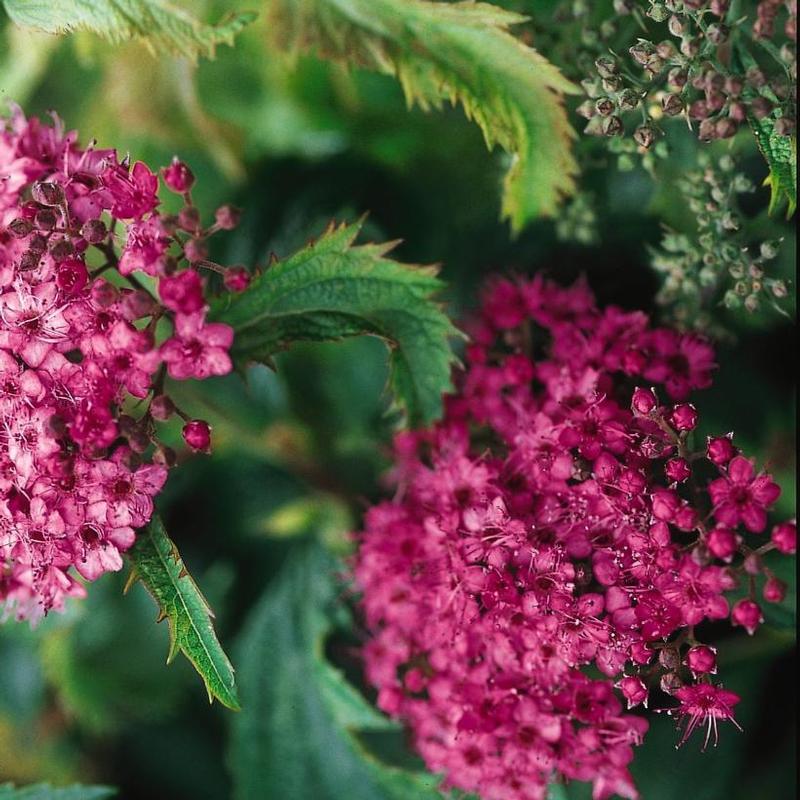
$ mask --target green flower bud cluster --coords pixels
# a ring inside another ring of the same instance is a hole
[[[664,234],[660,248],[652,252],[651,264],[665,278],[657,300],[662,304],[672,306],[676,318],[687,327],[706,328],[711,324],[710,308],[720,304],[729,309],[744,309],[752,314],[769,305],[780,309],[778,301],[789,294],[785,283],[768,275],[769,263],[778,255],[780,242],[766,241],[755,247],[747,245],[737,198],[742,194],[754,191],[755,187],[743,173],[737,171],[734,159],[728,155],[715,159],[704,153],[698,158],[698,169],[689,172],[677,184],[687,208],[697,219],[696,231],[691,235],[669,231]]]
[[[564,206],[555,224],[556,234],[560,241],[573,242],[586,246],[594,245],[599,241],[598,222],[595,207],[595,197],[589,192],[579,191]]]

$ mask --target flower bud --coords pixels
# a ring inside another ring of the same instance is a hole
[[[705,100],[699,99],[690,104],[688,112],[690,119],[703,120],[708,117],[708,109]]]
[[[65,200],[64,192],[62,187],[55,183],[43,181],[38,181],[33,184],[31,192],[34,201],[45,206],[57,206],[62,204]]]
[[[658,402],[654,392],[652,390],[643,388],[638,388],[633,392],[632,403],[632,409],[636,415],[647,416],[657,408]]]
[[[686,84],[688,80],[688,74],[685,69],[678,67],[674,67],[669,72],[667,78],[667,82],[669,86],[679,89],[682,89]]]
[[[620,690],[627,702],[628,709],[632,708],[646,702],[648,695],[648,690],[641,678],[634,676],[625,676],[616,685]]]
[[[85,265],[81,260],[75,259],[68,259],[60,263],[56,269],[55,278],[55,282],[59,289],[67,295],[73,295],[80,291],[86,284],[88,280],[88,272]]]
[[[679,689],[683,687],[683,683],[678,674],[674,672],[667,672],[660,679],[660,689],[667,694],[673,694]]]
[[[711,23],[706,30],[706,37],[713,45],[720,45],[727,41],[730,34],[730,30],[727,25],[720,23]]]
[[[645,124],[636,128],[633,135],[634,140],[642,147],[648,150],[655,140],[656,136],[655,130],[652,126]]]
[[[56,262],[60,262],[74,255],[76,248],[70,240],[65,238],[60,238],[52,237],[48,247],[49,254]]]
[[[202,310],[205,304],[202,281],[198,273],[192,269],[185,269],[172,276],[160,278],[158,287],[159,295],[163,304],[172,311],[184,314],[191,314]]]
[[[763,596],[766,601],[772,603],[781,603],[785,599],[787,591],[787,584],[774,576],[770,576],[765,583],[763,590]]]
[[[673,670],[678,668],[680,664],[680,654],[677,648],[669,646],[665,646],[659,650],[658,663],[667,670]]]
[[[763,616],[760,608],[758,604],[752,600],[748,599],[742,599],[735,604],[731,613],[731,620],[733,625],[744,627],[748,634],[751,636],[763,621]]]
[[[595,101],[595,112],[601,116],[607,117],[613,113],[616,107],[614,102],[609,97],[601,97]]]
[[[785,522],[777,525],[773,528],[771,535],[771,541],[779,552],[789,555],[796,553],[796,542],[797,536],[796,523],[792,522]]]
[[[175,412],[175,405],[169,396],[161,394],[154,397],[151,402],[149,408],[150,413],[153,418],[159,421],[167,421]]]
[[[696,409],[692,404],[687,403],[683,403],[675,406],[672,411],[671,418],[672,423],[678,431],[686,431],[693,430],[696,426],[698,419],[698,413]]]
[[[180,210],[177,219],[177,224],[180,229],[190,233],[195,233],[199,231],[200,227],[200,215],[198,209],[193,206],[186,206]]]
[[[56,227],[57,221],[56,213],[51,208],[44,208],[37,213],[35,219],[35,224],[38,230],[43,231],[51,231]]]
[[[730,138],[734,136],[738,130],[738,126],[735,120],[729,117],[722,117],[716,121],[714,133],[715,133],[715,138],[722,140]]]
[[[750,101],[750,110],[754,117],[759,120],[763,119],[769,115],[773,108],[772,102],[765,97],[759,96]]]
[[[101,308],[108,308],[116,302],[119,296],[118,290],[111,284],[103,280],[98,280],[93,285],[91,289],[91,296],[93,301]]]
[[[595,66],[599,74],[603,78],[609,78],[616,75],[619,70],[618,66],[615,60],[606,56],[602,56],[595,60]]]
[[[684,107],[683,101],[678,94],[671,93],[665,95],[662,99],[662,111],[668,116],[676,116],[681,113]]]
[[[742,79],[735,75],[726,77],[723,88],[725,92],[729,97],[738,98],[741,94],[744,87],[744,83]]]
[[[665,472],[669,480],[673,482],[681,483],[687,480],[691,474],[691,469],[687,460],[681,457],[677,457],[669,460],[665,466]]]
[[[621,111],[630,111],[636,109],[640,104],[642,97],[640,93],[632,89],[626,89],[619,93],[617,100]]]
[[[706,539],[706,543],[710,553],[715,557],[726,562],[730,561],[736,552],[741,538],[731,529],[723,527],[719,527],[711,530]]]
[[[107,226],[100,219],[90,219],[82,225],[80,233],[83,238],[90,244],[97,244],[105,240],[108,234]]]
[[[218,227],[224,230],[232,230],[238,226],[241,218],[241,211],[233,206],[229,205],[223,205],[215,212],[215,221]]]
[[[698,138],[700,141],[707,142],[713,141],[716,137],[716,122],[711,119],[703,119],[698,129]]]
[[[735,454],[736,450],[729,436],[721,436],[719,437],[709,437],[707,441],[707,456],[710,461],[718,466],[723,466],[728,463]]]
[[[249,286],[251,279],[251,273],[245,268],[246,267],[232,267],[227,269],[224,276],[224,286],[230,291],[236,293],[242,292]]]
[[[16,218],[7,226],[12,235],[18,238],[23,238],[29,235],[33,230],[33,224],[28,220],[21,218]]]
[[[211,428],[208,423],[202,420],[191,420],[185,424],[182,430],[182,436],[187,445],[193,450],[197,452],[210,452],[211,446]]]
[[[162,177],[166,186],[172,191],[179,194],[184,194],[190,191],[194,183],[195,178],[189,167],[175,156],[168,167],[162,169]]]
[[[763,566],[761,556],[755,552],[749,552],[743,560],[743,568],[745,573],[752,576],[756,576],[761,573]]]
[[[674,36],[678,38],[682,37],[687,30],[687,26],[684,20],[680,17],[676,15],[672,15],[669,19],[667,25],[669,32]]]
[[[146,291],[142,290],[124,291],[121,304],[124,318],[129,321],[134,321],[150,315],[155,311],[155,302],[151,295]]]
[[[170,468],[174,466],[177,462],[177,455],[173,448],[172,448],[162,444],[153,452],[153,463]]]
[[[189,239],[184,246],[184,256],[192,264],[208,259],[208,248],[205,242],[200,239]]]
[[[646,65],[650,59],[654,51],[653,45],[649,42],[640,39],[637,44],[628,49],[631,56],[636,62],[642,66]]]
[[[615,115],[604,118],[603,120],[601,128],[603,134],[609,137],[622,134],[624,131],[624,126],[622,121],[619,116]]]
[[[694,675],[705,674],[716,674],[717,666],[716,649],[706,645],[699,645],[692,648],[688,651],[684,662]]]

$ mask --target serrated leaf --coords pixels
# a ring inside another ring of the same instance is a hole
[[[164,0],[2,0],[8,15],[18,25],[52,34],[66,33],[78,30],[88,30],[115,42],[131,39],[141,39],[154,51],[165,50],[183,55],[193,59],[201,55],[213,57],[216,45],[224,43],[232,44],[234,36],[255,19],[255,14],[248,12],[235,14],[215,25],[204,24],[183,9]]]
[[[749,121],[759,148],[769,167],[769,174],[764,184],[769,186],[771,194],[769,208],[770,216],[785,200],[787,204],[786,216],[789,217],[795,212],[797,203],[797,173],[796,136],[781,136],[775,132],[775,121],[771,116],[759,120],[751,116]]]
[[[14,787],[11,783],[0,784],[0,800],[104,800],[117,794],[116,790],[110,787],[98,786],[73,785],[66,787],[53,787],[48,784],[39,784],[20,787]]]
[[[170,645],[167,662],[171,662],[180,651],[184,653],[204,681],[211,702],[215,698],[232,710],[240,710],[233,668],[218,640],[213,625],[213,612],[186,568],[174,544],[169,538],[160,520],[155,516],[148,526],[140,531],[134,545],[128,553],[133,567],[128,586],[139,580],[155,600],[159,608],[159,621],[166,619],[169,625]]]
[[[417,103],[424,109],[441,107],[445,101],[461,103],[467,115],[479,125],[490,148],[497,144],[513,157],[504,182],[502,214],[517,232],[534,217],[554,214],[561,198],[572,193],[577,166],[571,151],[572,132],[562,101],[562,94],[577,91],[551,63],[508,31],[526,18],[483,2],[446,3],[423,0],[270,0],[267,25],[277,45],[292,50],[313,48],[323,57],[397,76],[409,104]]]
[[[236,800],[261,800],[267,796],[288,800],[442,800],[436,776],[387,765],[363,749],[354,733],[367,730],[392,730],[398,726],[370,706],[343,674],[326,660],[324,653],[325,640],[332,626],[328,613],[337,596],[335,573],[342,566],[315,543],[305,543],[293,551],[272,585],[253,612],[237,647],[241,664],[240,677],[244,709],[233,722],[232,762]]]
[[[401,264],[385,257],[395,243],[353,245],[362,223],[330,227],[318,240],[255,278],[246,292],[226,297],[211,312],[214,319],[232,326],[236,333],[232,354],[239,367],[252,360],[267,362],[273,354],[300,340],[324,341],[362,334],[380,336],[391,348],[390,384],[396,398],[413,423],[433,421],[441,412],[442,394],[451,388],[450,373],[454,358],[448,339],[459,334],[432,296],[443,287],[432,268]]]

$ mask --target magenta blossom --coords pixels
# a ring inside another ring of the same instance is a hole
[[[727,476],[716,479],[709,485],[709,493],[714,504],[714,515],[721,524],[734,527],[741,521],[750,532],[763,533],[767,523],[767,510],[780,496],[780,487],[766,474],[755,475],[753,462],[741,456],[735,456],[728,465]]]
[[[719,740],[718,721],[730,721],[737,729],[742,730],[734,718],[734,706],[739,703],[740,697],[733,692],[725,690],[721,687],[706,683],[699,683],[693,686],[684,686],[673,693],[680,702],[679,708],[669,712],[676,717],[685,725],[679,744],[684,743],[698,727],[705,728],[706,732],[702,749],[705,750],[712,737],[715,747]]]
[[[654,684],[678,698],[686,736],[700,724],[716,736],[717,720],[732,720],[736,696],[706,682],[716,666],[713,649],[701,643],[705,622],[727,619],[750,629],[761,620],[752,596],[730,609],[729,596],[744,580],[753,596],[760,580],[768,597],[782,594],[747,543],[753,504],[765,514],[777,495],[768,476],[754,477],[749,460],[733,458],[731,439],[693,453],[690,445],[699,414],[688,395],[710,383],[714,352],[704,339],[650,326],[644,314],[597,308],[584,281],[566,290],[537,276],[531,281],[500,280],[491,284],[479,319],[474,323],[465,372],[456,374],[457,394],[447,398],[445,418],[431,429],[398,435],[392,480],[398,487],[394,498],[367,511],[355,566],[365,620],[373,634],[364,651],[366,677],[376,688],[379,708],[408,724],[414,745],[432,771],[444,774],[444,785],[491,800],[543,800],[551,783],[568,780],[591,781],[594,799],[639,797],[628,767],[647,729],[647,720],[628,709],[644,707]],[[788,553],[796,547],[796,528],[786,523],[775,528],[770,546]],[[707,494],[697,480],[708,469],[722,475]],[[531,329],[536,331],[536,358],[529,346]],[[707,525],[712,509],[721,525]]]
[[[173,457],[158,439],[156,423],[178,410],[164,393],[165,372],[176,378],[222,375],[232,368],[227,352],[234,335],[228,326],[204,323],[207,303],[200,277],[192,269],[175,272],[187,238],[158,213],[158,176],[145,165],[120,162],[115,151],[79,147],[75,133],[65,133],[58,119],[48,127],[14,109],[9,122],[0,122],[0,504],[0,614],[35,619],[85,592],[77,576],[89,581],[122,567],[122,554],[134,544],[137,529],[149,523]],[[188,170],[177,176],[173,165],[170,182],[181,180],[186,204],[190,203]],[[132,275],[137,271],[153,277],[157,295]],[[214,225],[193,231],[198,240],[216,229]],[[87,259],[89,248],[96,248],[97,261]],[[89,264],[100,263],[92,275]]]

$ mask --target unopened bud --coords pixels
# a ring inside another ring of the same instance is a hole
[[[57,206],[63,203],[65,199],[64,191],[61,186],[55,183],[43,181],[38,181],[33,184],[31,192],[34,200],[41,205],[50,206]]]

